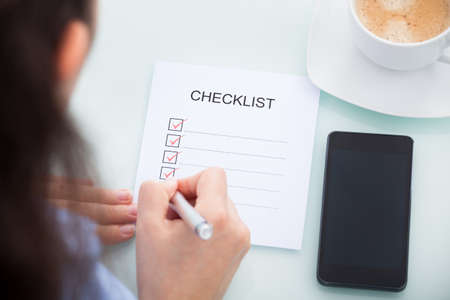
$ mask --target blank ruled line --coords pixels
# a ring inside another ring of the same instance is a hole
[[[280,160],[284,160],[287,158],[283,157],[279,157],[271,156],[256,154],[246,153],[232,152],[217,150],[213,149],[209,149],[192,147],[186,147],[186,146],[182,148],[184,149],[198,151],[210,152],[226,154],[242,156],[255,157],[269,159]]]
[[[272,143],[288,144],[288,142],[287,141],[275,140],[259,138],[249,137],[242,136],[238,136],[222,134],[206,132],[197,131],[189,130],[185,130],[186,133],[196,134],[213,136],[217,136],[221,137],[232,138],[248,140],[265,142]]]
[[[279,208],[277,207],[266,206],[262,205],[258,205],[250,204],[240,203],[234,202],[235,205],[240,206],[254,207],[259,208],[270,209],[275,210],[279,210]]]
[[[235,189],[240,189],[256,191],[261,191],[271,193],[280,193],[280,191],[278,190],[273,190],[261,188],[250,187],[246,186],[228,185],[228,188]]]
[[[227,171],[238,172],[254,174],[266,175],[271,176],[279,176],[281,177],[286,175],[279,173],[277,173],[266,172],[260,171],[249,170],[239,169],[229,168],[225,168],[223,169]],[[204,168],[208,168],[213,166],[211,166],[198,164],[184,163],[180,163],[181,166],[186,166]]]

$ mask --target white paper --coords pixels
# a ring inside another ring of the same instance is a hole
[[[171,177],[181,178],[197,173],[210,166],[218,166],[224,168],[227,174],[230,196],[236,206],[241,217],[250,229],[252,244],[300,250],[306,211],[314,137],[319,99],[319,92],[306,77],[168,63],[163,62],[155,66],[146,122],[136,180],[136,193],[144,180],[164,180]]]

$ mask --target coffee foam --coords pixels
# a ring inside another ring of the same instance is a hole
[[[409,30],[407,22],[404,20],[397,20],[393,19],[388,21],[387,22],[385,26],[384,33],[384,38],[391,41],[395,41],[401,43],[407,43],[414,39],[413,38],[411,31]]]
[[[389,11],[396,11],[405,10],[409,8],[414,4],[415,0],[380,0],[381,3],[384,8]]]
[[[356,0],[356,7],[357,13],[362,23],[373,33],[382,38],[395,42],[404,43],[419,42],[427,40],[445,31],[450,25],[450,0]]]

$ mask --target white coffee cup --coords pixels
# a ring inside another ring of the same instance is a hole
[[[426,41],[414,43],[396,43],[380,38],[368,30],[362,23],[357,14],[355,0],[348,0],[350,9],[350,26],[354,41],[357,47],[370,59],[374,62],[387,68],[396,70],[407,71],[419,69],[438,61],[444,62],[450,64],[450,54],[445,54],[446,49],[450,48],[450,28],[438,35]]]

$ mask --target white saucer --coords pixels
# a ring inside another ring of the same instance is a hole
[[[422,70],[411,72],[401,72],[388,70],[378,66],[369,60],[353,45],[349,31],[349,13],[346,0],[317,0],[317,5],[313,22],[311,26],[309,36],[307,65],[308,73],[313,83],[326,92],[346,101],[365,108],[386,114],[398,116],[421,118],[434,118],[450,116],[450,65],[438,62]]]

